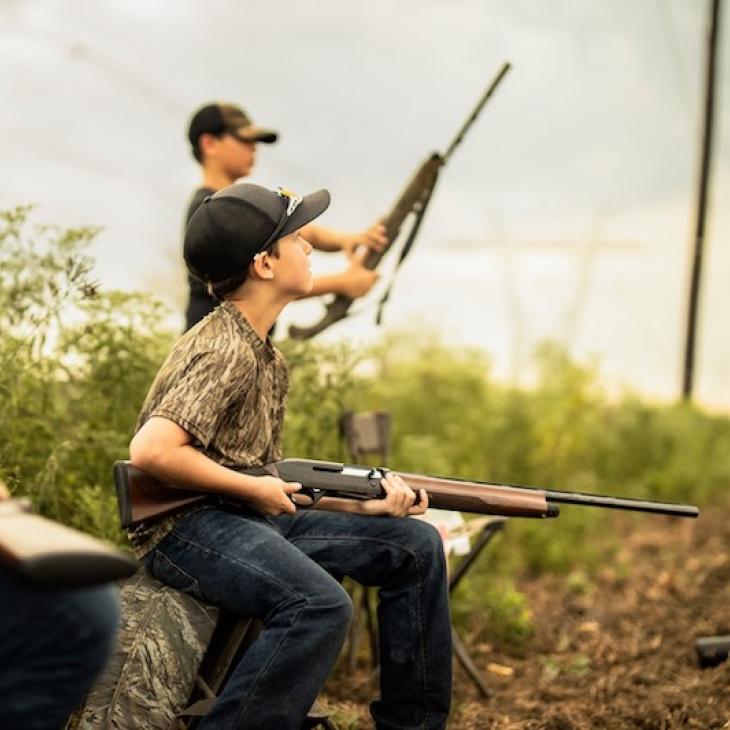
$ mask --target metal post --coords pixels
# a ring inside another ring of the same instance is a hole
[[[689,297],[683,377],[682,397],[685,401],[691,399],[693,389],[696,334],[705,229],[706,210],[709,191],[709,181],[714,117],[715,83],[721,0],[711,0],[708,27],[708,37],[706,61],[704,119],[697,205],[697,215]]]

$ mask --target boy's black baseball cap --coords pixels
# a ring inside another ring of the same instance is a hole
[[[315,219],[330,205],[330,193],[323,189],[302,197],[281,188],[275,191],[251,183],[236,183],[205,199],[192,216],[186,228],[184,243],[184,258],[191,273],[206,282],[220,282],[244,271],[256,254],[271,246],[276,240],[293,232]]]
[[[271,129],[255,125],[247,113],[239,107],[230,103],[218,102],[204,105],[194,113],[189,125],[188,136],[191,144],[194,149],[200,137],[206,133],[218,136],[228,133],[243,141],[254,142],[275,143],[279,133]]]

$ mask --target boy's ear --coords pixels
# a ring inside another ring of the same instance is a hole
[[[198,140],[198,146],[201,153],[205,156],[209,155],[217,147],[220,140],[218,137],[210,133],[203,133]]]
[[[264,280],[274,279],[274,273],[272,265],[271,257],[268,252],[260,252],[249,265],[249,276]]]

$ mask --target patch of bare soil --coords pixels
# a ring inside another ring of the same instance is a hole
[[[617,528],[624,536],[621,554],[582,589],[564,577],[551,575],[522,581],[518,586],[528,599],[535,617],[536,633],[529,645],[520,651],[488,646],[463,635],[476,663],[494,694],[485,700],[458,665],[455,670],[454,704],[449,728],[459,729],[581,730],[635,728],[650,730],[730,728],[730,660],[713,668],[700,669],[693,644],[698,637],[730,633],[730,532],[726,509],[706,510],[698,521],[653,518],[635,522],[617,520]],[[337,719],[345,730],[372,727],[366,704],[375,695],[371,681],[363,670],[352,675],[340,670],[326,688]]]

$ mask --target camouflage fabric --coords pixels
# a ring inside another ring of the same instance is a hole
[[[223,302],[215,311],[181,337],[173,347],[153,382],[138,419],[138,429],[151,417],[165,417],[192,435],[192,445],[214,461],[232,469],[259,466],[281,458],[281,440],[288,383],[287,367],[283,356],[268,339],[262,340],[233,302]],[[180,518],[193,510],[189,508],[152,524],[141,523],[129,536],[137,558],[142,558],[169,533]]]
[[[190,696],[198,669],[216,624],[218,610],[163,585],[141,570],[125,583],[122,589],[122,618],[115,651],[106,668],[90,692],[83,707],[67,726],[84,730],[168,730],[176,714],[184,709]]]

